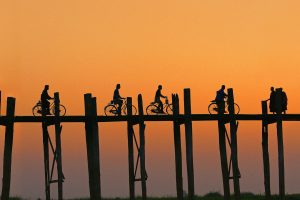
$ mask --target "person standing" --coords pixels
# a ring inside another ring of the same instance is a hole
[[[283,91],[283,88],[282,90],[282,100],[281,98],[282,104],[282,110],[284,114],[286,114],[287,106],[288,101],[286,93]]]
[[[270,89],[271,93],[270,94],[270,98],[268,100],[270,101],[269,105],[269,109],[271,113],[272,111],[273,115],[276,111],[276,92],[274,88],[275,87],[271,87]]]

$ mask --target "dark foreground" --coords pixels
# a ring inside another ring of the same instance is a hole
[[[195,200],[223,200],[223,196],[218,193],[209,193],[209,194],[202,196],[196,196]],[[265,200],[265,197],[262,195],[256,195],[249,193],[245,193],[247,194],[242,194],[241,199],[242,200]],[[147,200],[175,200],[178,198],[174,197],[148,197]],[[291,195],[286,195],[286,196],[285,200],[300,200],[300,194],[289,194]],[[104,200],[127,200],[130,198],[101,198]],[[68,199],[71,200],[87,200],[90,198],[77,198],[75,199]],[[279,199],[278,195],[273,195],[272,198],[272,200],[277,200]],[[12,198],[9,199],[11,200],[24,200],[24,199],[16,197]],[[135,198],[138,200],[139,200],[143,199],[140,197]],[[234,199],[234,197],[231,198]]]

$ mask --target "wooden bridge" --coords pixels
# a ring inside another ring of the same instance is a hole
[[[89,94],[84,94],[85,108],[85,115],[81,116],[59,116],[59,110],[60,102],[59,97],[59,93],[55,93],[54,97],[55,101],[55,116],[46,116],[43,109],[43,116],[38,117],[32,116],[15,116],[15,98],[11,97],[7,97],[7,103],[6,116],[0,116],[0,125],[5,126],[5,139],[3,169],[2,200],[8,200],[10,193],[11,167],[14,127],[14,123],[41,123],[42,127],[44,155],[45,187],[45,195],[47,200],[51,199],[50,192],[51,184],[57,183],[58,187],[58,199],[63,199],[63,183],[65,178],[63,174],[62,165],[61,140],[62,123],[74,122],[85,123],[86,146],[88,167],[89,181],[90,199],[101,199],[100,162],[99,132],[98,127],[101,123],[110,122],[127,122],[128,147],[129,185],[129,193],[130,199],[135,199],[135,182],[141,182],[143,199],[147,199],[147,180],[145,152],[145,123],[149,121],[168,121],[173,123],[174,139],[174,150],[176,173],[176,187],[178,199],[183,199],[183,191],[181,137],[180,125],[185,126],[185,136],[188,194],[188,199],[193,199],[195,195],[194,188],[193,143],[192,136],[193,132],[192,127],[192,121],[216,121],[218,125],[219,137],[219,147],[223,182],[224,200],[230,200],[230,181],[233,181],[234,195],[234,200],[240,200],[240,187],[239,180],[241,177],[238,165],[237,132],[239,123],[238,121],[247,120],[262,121],[262,143],[265,195],[267,200],[271,200],[270,183],[270,170],[268,146],[268,125],[276,122],[277,128],[279,179],[279,194],[280,200],[284,200],[285,196],[284,154],[282,121],[300,121],[300,114],[282,114],[281,99],[281,89],[276,89],[276,114],[268,114],[267,101],[262,101],[262,114],[235,114],[234,109],[234,97],[232,89],[228,89],[228,114],[219,113],[214,115],[206,114],[192,114],[191,110],[190,89],[184,89],[184,113],[180,115],[179,106],[179,99],[177,94],[172,95],[173,111],[173,115],[144,115],[142,96],[138,94],[138,115],[132,115],[132,98],[127,98],[127,108],[128,114],[125,116],[97,116],[96,98]],[[55,142],[50,139],[48,129],[51,125],[55,126]],[[135,136],[133,126],[139,126],[139,142]],[[138,150],[136,162],[134,158],[134,145]],[[50,165],[49,153],[53,153],[53,160]],[[57,178],[53,179],[53,174],[56,169],[57,173]],[[137,177],[137,170],[140,166],[140,177]],[[227,142],[230,148],[229,153],[227,153]]]

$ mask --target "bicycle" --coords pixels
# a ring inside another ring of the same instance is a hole
[[[163,105],[163,109],[164,113],[160,112],[159,109],[159,104],[156,102],[151,102],[150,105],[147,106],[146,111],[147,115],[152,115],[165,114],[172,115],[173,113],[173,104],[169,104],[168,97],[167,99],[166,97],[165,102]]]
[[[215,100],[212,100],[208,107],[208,110],[210,114],[218,114],[218,106]],[[239,114],[240,110],[240,106],[239,108],[238,104],[234,103],[234,110],[235,114]],[[228,105],[229,107],[227,100],[225,102],[225,113],[228,113]]]
[[[42,114],[42,102],[40,101],[39,100],[33,108],[32,107],[32,112],[34,116],[41,116]],[[64,116],[66,114],[66,110],[65,106],[60,104],[59,110],[60,116]],[[54,102],[53,100],[49,107],[50,113],[50,115],[55,115],[55,107]]]
[[[105,105],[104,112],[106,116],[117,116],[118,114],[118,105],[114,103],[113,99],[106,107]],[[121,114],[127,115],[127,100],[125,97],[124,100],[122,104],[121,110]],[[137,113],[137,109],[133,104],[132,106],[132,115],[136,115]]]

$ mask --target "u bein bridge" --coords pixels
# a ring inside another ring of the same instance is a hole
[[[2,191],[1,200],[9,200],[11,177],[12,149],[13,145],[14,123],[41,123],[42,127],[44,160],[45,184],[45,194],[46,200],[51,200],[50,189],[51,184],[56,183],[58,187],[58,199],[63,199],[63,183],[65,179],[62,168],[61,136],[62,128],[62,123],[76,122],[85,124],[86,145],[88,168],[90,199],[96,200],[101,199],[100,162],[99,129],[99,124],[107,122],[127,122],[128,150],[129,195],[131,199],[135,199],[135,182],[141,182],[142,194],[143,199],[147,199],[147,186],[146,182],[148,177],[146,171],[145,134],[146,122],[151,121],[168,121],[173,123],[174,139],[174,149],[176,176],[176,181],[177,199],[184,199],[183,189],[182,166],[181,132],[180,127],[181,125],[185,127],[185,140],[187,173],[188,195],[188,199],[194,199],[195,194],[194,190],[193,141],[193,136],[192,122],[197,121],[216,121],[218,125],[219,139],[219,147],[223,184],[224,200],[231,200],[230,181],[233,181],[234,195],[234,200],[240,200],[240,185],[239,180],[241,177],[238,164],[237,134],[239,121],[248,120],[262,121],[262,148],[265,196],[267,200],[271,200],[270,181],[270,170],[268,146],[268,124],[276,123],[277,128],[279,183],[279,200],[285,200],[285,194],[284,149],[283,142],[283,132],[282,121],[300,121],[300,114],[282,114],[281,97],[281,89],[276,89],[276,114],[268,114],[267,101],[262,101],[262,114],[235,114],[234,109],[234,97],[232,89],[228,89],[228,114],[192,114],[191,107],[190,89],[184,89],[184,112],[182,115],[179,110],[179,99],[177,94],[172,94],[173,111],[173,115],[144,115],[143,106],[142,95],[138,95],[138,115],[132,115],[132,98],[127,98],[127,116],[101,116],[97,115],[97,107],[96,98],[89,94],[84,94],[85,115],[81,116],[59,116],[59,110],[60,102],[59,97],[59,93],[54,93],[54,102],[56,111],[54,116],[46,116],[44,109],[41,116],[15,116],[15,98],[11,97],[7,97],[7,103],[6,116],[0,116],[0,125],[5,126],[5,143],[4,150]],[[55,141],[51,141],[48,130],[49,126],[55,126]],[[139,126],[139,142],[137,139],[134,132],[133,126]],[[136,146],[138,154],[135,160],[134,153],[134,146]],[[53,160],[51,163],[49,153],[53,153]],[[52,178],[54,171],[57,175],[57,179]],[[136,176],[139,167],[140,177]]]

